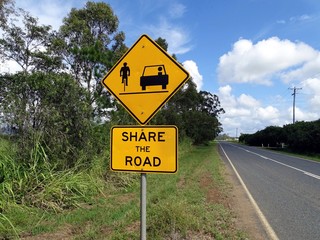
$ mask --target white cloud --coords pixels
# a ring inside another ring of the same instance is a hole
[[[311,102],[312,106],[314,106],[314,108],[320,109],[320,95],[317,95],[313,96],[310,100],[310,104]]]
[[[235,96],[231,95],[231,93],[232,89],[230,85],[226,85],[219,88],[219,98],[222,102],[221,106],[225,109],[233,108],[237,103]]]
[[[22,69],[15,61],[11,60],[7,61],[6,61],[1,64],[0,65],[0,73],[15,73],[22,70]]]
[[[76,6],[83,7],[85,2],[86,1],[80,1],[72,0],[68,1],[58,0],[54,1],[50,0],[43,0],[39,1],[31,0],[26,0],[22,1],[16,1],[16,5],[31,13],[32,16],[38,17],[41,24],[50,25],[57,31],[62,24],[63,18],[70,12],[71,8]]]
[[[179,18],[183,16],[186,11],[186,6],[180,3],[172,3],[169,7],[169,16],[173,18]]]
[[[312,121],[320,118],[320,53],[319,51],[302,42],[294,42],[273,37],[255,43],[246,39],[241,39],[234,43],[232,50],[220,57],[220,61],[217,70],[220,83],[252,83],[272,86],[274,82],[281,80],[284,86],[290,82],[292,86],[296,85],[300,88],[296,104],[295,113],[295,117],[296,121]],[[239,132],[248,133],[252,133],[271,125],[282,126],[286,124],[292,123],[293,111],[291,99],[277,95],[263,103],[254,97],[247,94],[239,94],[237,97],[233,92],[231,85],[226,85],[219,88],[218,94],[222,106],[226,112],[220,119],[225,132],[234,135],[235,128],[239,128]],[[300,20],[308,20],[307,16],[300,18]],[[272,90],[279,85],[274,85],[274,88],[269,88]]]
[[[218,78],[221,83],[252,83],[268,85],[272,85],[272,79],[283,73],[283,78],[304,67],[313,69],[316,62],[312,64],[312,62],[316,60],[320,53],[302,42],[292,42],[288,40],[281,40],[277,37],[273,37],[254,44],[249,40],[245,39],[241,39],[234,44],[232,50],[220,57],[220,61],[218,67]]]
[[[225,113],[220,116],[220,122],[221,122],[225,133],[229,134],[231,136],[235,136],[236,129],[238,129],[238,133],[252,133],[265,128],[268,126],[281,126],[292,123],[293,113],[292,102],[289,101],[289,105],[284,103],[282,97],[276,96],[274,102],[271,98],[271,102],[262,104],[259,100],[248,94],[241,94],[237,97],[233,92],[231,85],[226,85],[219,88],[217,94]],[[312,78],[304,81],[298,96],[300,100],[297,102],[295,110],[295,121],[313,121],[320,118],[320,79],[316,78]],[[310,106],[304,106],[301,102],[305,97]]]
[[[162,18],[159,24],[160,25],[150,25],[146,27],[147,32],[151,32],[153,37],[157,38],[160,37],[166,39],[166,40],[168,44],[168,52],[172,54],[183,54],[188,52],[191,50],[191,46],[189,45],[190,37],[189,39],[189,34],[184,29],[169,22],[166,19]]]
[[[307,110],[302,110],[301,108],[297,107],[295,109],[295,121],[313,121],[317,119],[319,119],[320,116],[318,112],[311,112]],[[288,108],[287,113],[288,117],[291,119],[293,119],[293,110],[292,108]],[[292,121],[288,122],[291,123],[292,123]]]
[[[277,120],[279,117],[279,110],[276,108],[272,106],[268,106],[264,108],[263,107],[259,107],[256,111],[256,117],[263,120]]]
[[[305,92],[313,94],[317,94],[320,95],[320,78],[310,78],[305,80],[301,82],[301,84],[304,89],[305,90],[306,90]]]
[[[286,21],[282,19],[283,20],[277,20],[276,22],[279,24],[285,24],[286,22]]]
[[[286,83],[288,83],[294,81],[303,81],[304,79],[312,77],[318,74],[319,74],[320,58],[320,52],[317,52],[314,57],[315,58],[312,58],[300,67],[286,72],[283,72],[281,75],[281,79]]]
[[[223,86],[219,88],[219,92],[224,96],[230,96],[232,89],[230,85],[225,85],[227,86]]]
[[[252,97],[252,96],[244,94],[241,94],[239,98],[238,99],[239,104],[243,106],[250,107],[256,107],[260,105],[259,101]]]
[[[226,117],[232,117],[236,118],[243,117],[247,117],[251,115],[253,113],[250,110],[250,109],[241,108],[237,107],[232,107],[234,108],[230,108],[226,111],[225,116]]]
[[[314,20],[318,17],[316,16],[310,15],[305,14],[298,16],[290,17],[289,21],[292,23],[298,23],[309,22]]]
[[[187,71],[188,71],[196,85],[198,91],[200,90],[203,84],[203,78],[201,74],[199,72],[197,64],[193,61],[191,60],[187,60],[183,62],[183,65]]]
[[[292,104],[289,108],[287,105],[281,104],[276,106],[272,104],[263,104],[252,96],[246,94],[242,94],[238,97],[234,95],[232,88],[230,85],[219,87],[218,94],[221,105],[226,112],[220,116],[220,122],[221,122],[225,133],[229,134],[231,136],[235,136],[236,129],[238,129],[238,133],[253,133],[259,130],[261,130],[268,126],[281,126],[292,123],[293,113]],[[304,108],[296,105],[295,112],[295,121],[313,121],[320,118],[320,113],[318,109],[320,109],[320,79],[313,78],[315,79],[309,79],[304,82],[303,88],[305,92],[311,94],[305,94],[310,96],[309,101],[313,108],[313,111],[308,108]]]
[[[219,87],[218,94],[221,105],[224,109],[225,113],[220,116],[220,121],[224,129],[224,132],[233,136],[235,135],[235,129],[238,128],[239,132],[246,133],[253,133],[266,127],[272,125],[282,125],[286,123],[286,119],[290,117],[289,113],[285,111],[282,113],[277,107],[270,105],[264,106],[256,99],[252,96],[245,94],[241,94],[238,98],[232,93],[232,89],[230,85],[225,85],[227,86]]]
[[[318,78],[310,78],[301,82],[301,87],[302,87],[301,91],[307,96],[310,108],[311,109],[317,112],[319,112],[320,106],[320,79]]]
[[[276,21],[276,23],[281,24],[302,24],[314,21],[315,21],[320,17],[317,15],[310,15],[305,14],[298,16],[294,16],[287,19],[288,20],[281,19]]]

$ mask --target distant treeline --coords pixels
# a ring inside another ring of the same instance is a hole
[[[259,146],[280,147],[285,146],[289,149],[294,152],[305,153],[320,153],[320,118],[319,120],[308,122],[303,121],[292,124],[284,125],[283,127],[273,126],[266,127],[266,128],[253,134],[241,134],[238,141],[252,146]]]

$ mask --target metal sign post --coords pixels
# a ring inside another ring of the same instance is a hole
[[[147,186],[146,173],[141,173],[140,188],[140,239],[142,240],[146,240],[146,190]]]

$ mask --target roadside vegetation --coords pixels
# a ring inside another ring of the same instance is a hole
[[[11,159],[11,161],[1,161],[6,168],[6,179],[11,173],[12,179],[1,184],[0,219],[0,239],[7,239],[138,239],[140,232],[139,186],[140,180],[139,174],[109,172],[106,158],[95,159],[90,168],[83,170],[73,168],[65,171],[55,172],[45,163],[40,161],[45,156],[41,149],[34,156],[34,165],[19,167],[12,162],[12,143],[1,138],[1,160]],[[231,189],[223,177],[224,166],[220,160],[214,142],[208,145],[196,146],[191,145],[191,141],[185,140],[179,145],[179,166],[177,174],[147,174],[147,234],[149,239],[245,239],[245,233],[235,227],[235,217],[228,203],[228,194]]]
[[[22,9],[16,9],[13,0],[0,1],[0,59],[13,61],[22,68],[16,73],[0,72],[0,239],[35,239],[36,235],[43,239],[106,239],[128,239],[137,238],[139,231],[139,174],[117,173],[109,171],[110,128],[114,125],[135,124],[132,118],[101,85],[100,81],[128,48],[124,45],[125,33],[118,30],[119,21],[109,4],[101,2],[87,2],[83,9],[72,9],[64,19],[59,30],[55,32],[50,26],[39,23],[38,19]],[[233,216],[223,200],[228,189],[222,179],[219,159],[211,142],[222,130],[218,115],[224,113],[217,95],[204,91],[197,91],[195,83],[190,79],[165,105],[149,123],[156,125],[174,124],[179,128],[180,153],[179,174],[167,175],[148,175],[148,233],[151,239],[189,238],[213,237],[217,239],[241,239],[242,233],[233,228]],[[167,51],[168,45],[165,39],[160,37],[155,41]]]
[[[319,120],[307,122],[303,121],[294,123],[295,124],[289,124],[282,127],[270,126],[264,129],[253,134],[242,134],[239,138],[239,142],[245,143],[249,145],[255,146],[259,146],[268,147],[291,153],[305,155],[315,160],[320,161],[320,118]]]

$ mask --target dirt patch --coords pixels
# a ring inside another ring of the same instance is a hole
[[[180,189],[184,188],[186,184],[186,182],[185,178],[181,177],[183,178],[180,178],[177,184],[177,188]]]
[[[221,203],[225,206],[228,206],[228,204],[222,193],[220,192],[218,187],[214,185],[214,182],[210,173],[208,172],[204,174],[200,180],[200,187],[207,190],[206,197],[206,201],[210,203]]]
[[[123,194],[116,196],[117,202],[126,203],[127,203],[135,199],[136,197],[136,193],[125,193],[127,194]]]
[[[64,227],[53,233],[50,233],[40,234],[36,236],[24,236],[19,239],[26,240],[44,240],[42,239],[51,240],[57,240],[55,239],[64,240],[69,240],[73,239],[74,235],[72,228],[73,227],[69,225],[65,225]]]
[[[223,161],[225,164],[225,174],[226,180],[230,183],[232,187],[230,191],[229,201],[230,207],[234,212],[236,216],[235,223],[236,227],[245,231],[249,235],[249,239],[260,240],[268,239],[268,236],[263,227],[252,204],[251,203],[243,187],[239,181],[229,163],[225,158],[222,152],[220,152],[220,156],[222,156]]]
[[[102,226],[100,229],[102,235],[106,236],[110,235],[113,231],[114,230],[112,226]]]
[[[140,226],[140,221],[135,221],[137,222],[134,222],[130,225],[126,227],[126,232],[139,232]]]

